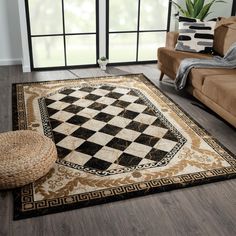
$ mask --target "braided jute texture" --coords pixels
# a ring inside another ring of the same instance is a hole
[[[22,130],[20,131],[13,131],[0,134],[0,189],[6,189],[18,187],[31,183],[48,173],[48,172],[53,166],[57,158],[57,153],[55,145],[53,141],[47,137],[37,132],[28,130]]]

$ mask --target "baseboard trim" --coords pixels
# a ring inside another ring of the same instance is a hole
[[[18,58],[14,59],[0,59],[0,66],[5,66],[18,65],[22,65],[22,71],[25,72],[31,72],[31,68],[30,65],[23,65],[22,60],[22,58]]]
[[[0,66],[15,65],[21,65],[22,63],[22,58],[16,58],[14,59],[0,59]]]
[[[30,66],[26,66],[22,65],[22,70],[24,73],[29,72],[31,72],[31,67]]]

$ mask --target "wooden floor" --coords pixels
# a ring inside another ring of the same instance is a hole
[[[13,221],[13,203],[11,191],[4,191],[0,192],[0,235],[34,236],[37,235],[59,236],[64,235],[95,236],[144,235],[166,236],[173,235],[189,235],[216,236],[220,235],[231,236],[236,236],[236,179],[178,190],[150,195],[133,199],[85,208],[77,210],[18,221]],[[139,65],[137,66],[126,66],[109,68],[106,73],[97,68],[68,71],[59,71],[27,73],[23,74],[20,66],[0,67],[0,132],[8,131],[12,129],[11,115],[11,84],[22,82],[67,79],[79,77],[89,77],[107,75],[118,75],[130,73],[143,73],[175,101],[188,113],[215,137],[236,155],[236,134],[235,130],[220,119],[206,111],[192,104],[195,100],[185,93],[177,93],[174,89],[173,85],[169,79],[164,77],[162,84],[158,82],[159,72],[154,65]]]

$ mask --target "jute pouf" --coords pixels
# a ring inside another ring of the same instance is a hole
[[[0,189],[6,189],[18,187],[31,183],[48,173],[54,164],[57,158],[57,153],[55,145],[53,141],[47,137],[37,132],[26,130],[20,131],[13,131],[0,134]]]

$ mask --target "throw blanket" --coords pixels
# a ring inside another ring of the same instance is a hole
[[[232,69],[236,68],[236,41],[229,49],[227,52],[224,57],[216,56],[211,59],[205,59],[187,58],[183,60],[180,64],[175,81],[175,86],[177,90],[182,90],[185,86],[187,81],[187,77],[189,73],[192,68],[223,68]]]

